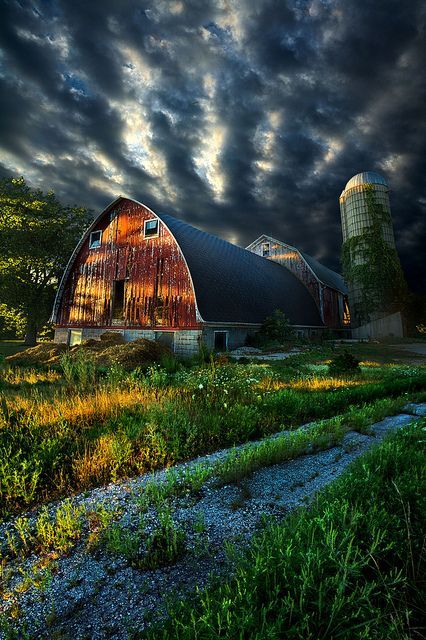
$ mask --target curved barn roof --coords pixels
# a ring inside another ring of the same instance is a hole
[[[166,224],[178,243],[186,260],[194,286],[198,309],[205,322],[260,323],[276,309],[281,309],[293,325],[312,326],[323,326],[318,310],[313,298],[305,286],[286,268],[210,234],[200,230],[167,214],[159,213],[158,217]]]
[[[306,287],[286,268],[208,233],[202,231],[165,213],[157,214],[137,200],[120,196],[100,213],[85,232],[72,254],[64,273],[56,295],[51,321],[55,322],[66,282],[79,251],[102,217],[121,200],[127,199],[145,207],[161,220],[169,230],[179,246],[188,267],[194,288],[198,312],[204,322],[259,324],[276,309],[281,309],[293,325],[320,327],[324,326],[314,300]]]
[[[347,287],[343,278],[340,274],[327,267],[321,263],[315,258],[291,245],[268,235],[262,234],[247,247],[247,250],[252,251],[252,247],[254,247],[264,240],[280,245],[284,246],[299,254],[319,281],[328,286],[344,294],[347,294]],[[284,262],[284,264],[280,263],[285,268],[290,269]]]

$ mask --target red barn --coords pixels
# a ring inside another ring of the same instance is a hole
[[[350,323],[347,288],[341,275],[323,265],[311,256],[283,242],[263,234],[247,247],[247,250],[277,262],[293,272],[310,291],[318,307],[322,320],[327,328],[334,330],[348,330]]]
[[[119,197],[98,216],[83,236],[70,259],[57,292],[52,318],[55,326],[55,341],[73,344],[89,338],[96,338],[106,331],[118,331],[129,341],[142,337],[167,343],[176,354],[189,355],[197,351],[202,340],[208,348],[232,349],[244,344],[245,338],[259,328],[264,319],[276,309],[281,309],[297,329],[306,336],[325,328],[315,299],[303,283],[287,268],[191,226],[167,214],[155,213],[145,205],[132,199]]]

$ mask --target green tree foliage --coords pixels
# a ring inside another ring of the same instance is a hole
[[[266,318],[259,332],[260,337],[272,342],[279,342],[279,343],[287,341],[294,337],[294,331],[286,315],[280,310],[276,308],[271,315]]]
[[[383,239],[383,225],[390,222],[390,215],[381,204],[377,202],[371,185],[366,185],[365,192],[366,202],[371,224],[363,233],[347,240],[342,246],[342,258],[343,276],[350,287],[361,289],[361,300],[356,302],[352,311],[360,325],[369,322],[371,314],[375,312],[383,312],[390,313],[402,310],[405,306],[408,294],[407,287],[396,249],[392,247]]]
[[[5,303],[0,303],[0,339],[6,339],[21,338],[25,335],[26,323],[25,319],[20,312],[17,312],[9,308]]]
[[[0,181],[0,304],[4,305],[8,313],[25,323],[26,344],[35,344],[39,329],[47,322],[51,312],[57,284],[70,255],[89,220],[89,212],[85,208],[63,206],[51,191],[46,194],[39,190],[30,189],[23,177],[4,179]]]

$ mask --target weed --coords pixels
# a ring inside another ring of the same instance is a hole
[[[64,378],[67,384],[71,386],[79,386],[83,388],[90,388],[96,383],[96,366],[90,354],[82,349],[81,349],[74,353],[67,351],[60,356],[60,366],[62,370]]]
[[[28,556],[33,550],[41,553],[53,550],[61,552],[67,551],[81,535],[85,510],[83,506],[76,506],[69,500],[65,500],[52,515],[46,506],[42,508],[34,524],[30,524],[29,518],[19,517],[14,521],[14,533],[7,531],[6,535],[9,553],[14,556]]]
[[[105,549],[112,554],[124,557],[130,564],[136,564],[140,555],[141,536],[139,528],[136,532],[130,531],[118,523],[114,523],[105,529],[103,536],[100,542],[104,545]]]
[[[153,570],[166,565],[174,564],[185,552],[185,534],[183,528],[175,524],[173,521],[170,510],[165,509],[159,513],[159,525],[149,537],[146,544],[146,554],[143,559],[142,566],[144,568]]]
[[[192,524],[194,532],[198,535],[204,534],[206,532],[207,526],[206,528],[205,518],[203,512],[199,511],[201,512],[197,513],[195,519],[194,519]]]

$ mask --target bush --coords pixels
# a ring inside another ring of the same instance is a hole
[[[342,353],[333,358],[328,367],[328,373],[333,376],[345,374],[358,372],[360,371],[359,362],[351,353],[346,350]]]
[[[248,346],[262,346],[264,347],[276,345],[280,345],[294,339],[295,335],[289,320],[281,310],[277,309],[265,319],[261,328],[257,334],[256,334],[247,341]]]

